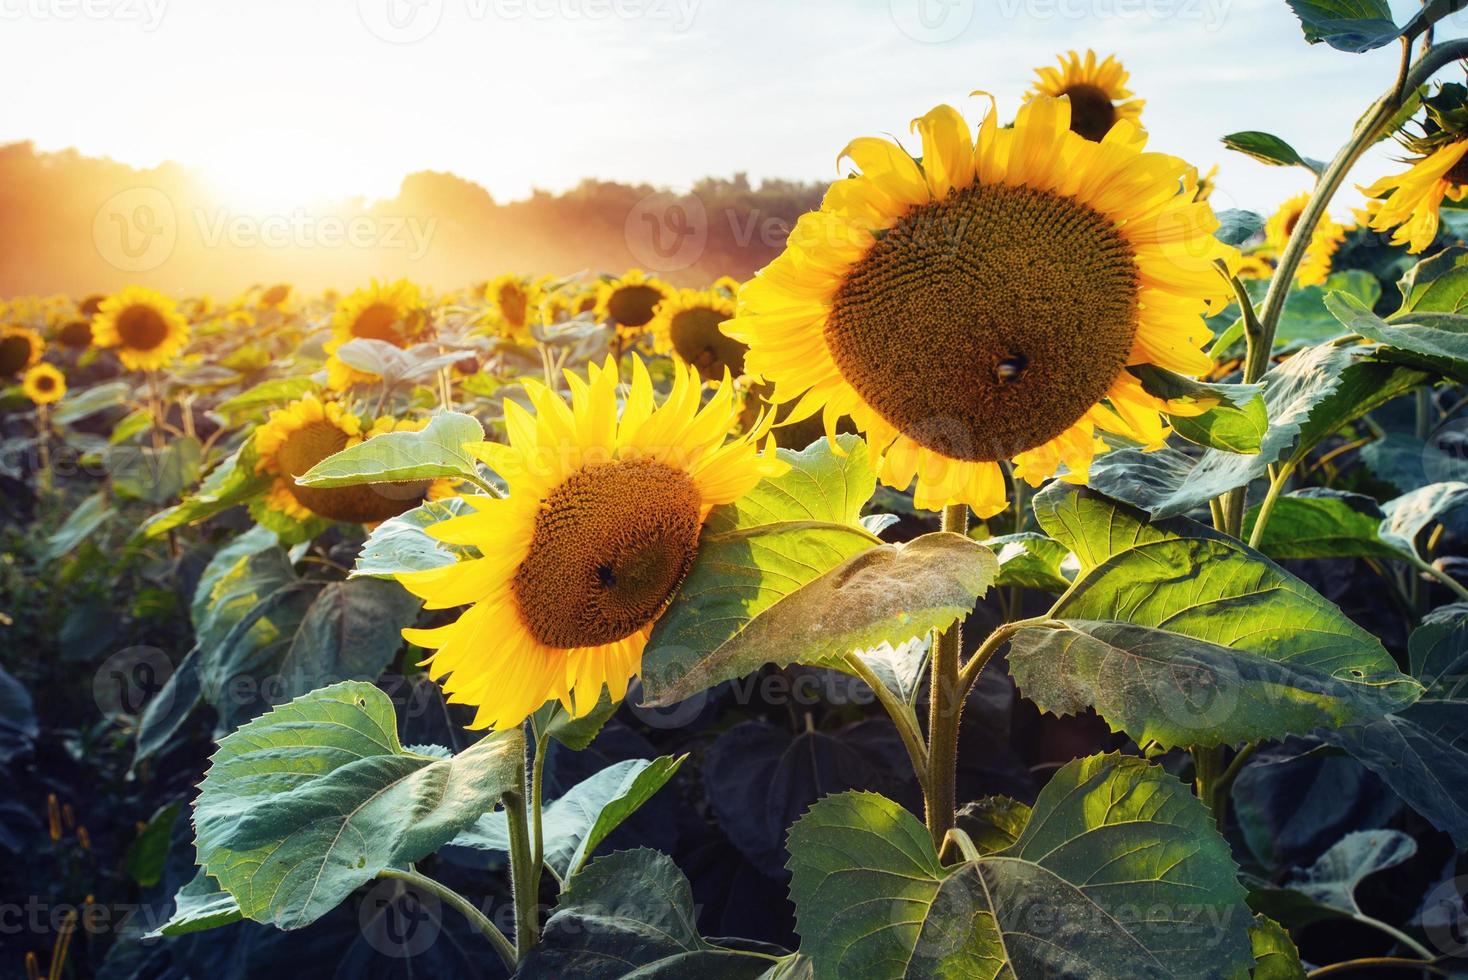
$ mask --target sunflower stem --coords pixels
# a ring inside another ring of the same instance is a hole
[[[456,910],[467,919],[474,928],[488,939],[507,969],[512,973],[516,966],[516,953],[509,941],[489,919],[465,897],[433,879],[415,871],[387,868],[379,872],[378,877],[404,881],[420,891],[433,895]]]
[[[926,799],[927,794],[929,761],[920,730],[916,713],[907,702],[895,696],[865,662],[855,652],[848,652],[844,658],[848,668],[867,684],[887,712],[902,739],[920,786]]]
[[[960,656],[963,622],[962,618],[935,638],[930,668],[928,774],[925,812],[927,825],[935,848],[940,847],[947,833],[954,825],[956,806],[956,762],[958,733],[964,699],[960,684]],[[967,533],[969,511],[966,503],[944,507],[941,520],[941,530],[961,534]]]
[[[526,789],[527,768],[522,757],[519,773],[518,788],[503,794],[501,801],[506,813],[509,840],[511,889],[513,898],[516,940],[515,945],[517,960],[522,961],[539,939],[538,907],[540,867],[533,862],[527,809],[528,795]],[[531,743],[527,738],[526,747]]]

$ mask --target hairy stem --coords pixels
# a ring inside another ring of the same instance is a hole
[[[928,783],[928,757],[919,727],[916,713],[906,702],[896,697],[856,653],[850,652],[844,658],[848,668],[865,682],[873,691],[895,725],[907,751],[916,776],[926,799]]]
[[[509,941],[489,919],[465,897],[442,884],[416,871],[388,868],[379,872],[378,877],[401,880],[426,893],[433,895],[462,914],[476,930],[488,939],[507,969],[512,973],[516,967],[516,953]]]
[[[935,848],[940,847],[946,834],[953,826],[956,808],[956,760],[958,732],[963,703],[959,674],[959,665],[963,623],[961,619],[936,638],[933,645],[930,675],[928,746],[928,774],[925,802],[926,822]],[[965,535],[969,512],[966,504],[946,506],[942,513],[942,530]]]

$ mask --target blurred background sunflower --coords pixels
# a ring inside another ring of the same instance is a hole
[[[65,378],[61,371],[52,365],[45,363],[40,363],[29,369],[23,377],[22,388],[25,395],[35,404],[39,406],[50,405],[60,400],[66,393]]]
[[[706,381],[719,381],[726,372],[737,379],[743,372],[746,346],[722,333],[719,325],[733,316],[735,307],[732,295],[716,287],[705,290],[681,289],[660,303],[648,328],[656,352],[674,354],[685,363],[697,369]]]
[[[1042,67],[1035,70],[1037,80],[1030,91],[1029,97],[1068,97],[1071,105],[1071,129],[1088,140],[1100,141],[1120,119],[1139,124],[1145,101],[1131,98],[1132,92],[1125,86],[1130,75],[1113,55],[1099,62],[1094,50],[1087,50],[1083,58],[1075,50],[1058,57],[1059,67]],[[1206,194],[1199,200],[1206,200]]]
[[[653,319],[658,305],[674,291],[672,286],[633,267],[618,277],[602,282],[597,295],[596,315],[599,319],[614,326],[620,335],[627,337],[637,337]]]
[[[352,292],[337,304],[332,320],[332,338],[322,347],[327,356],[328,386],[337,391],[375,380],[374,376],[345,364],[335,354],[343,344],[358,339],[372,339],[386,342],[400,348],[406,348],[426,334],[430,325],[419,287],[408,279],[402,279],[389,283],[380,283],[374,279],[369,286]]]
[[[92,339],[98,347],[113,349],[125,367],[131,370],[156,370],[167,365],[187,344],[190,333],[189,323],[172,300],[155,290],[136,286],[131,286],[101,302],[91,325]]]

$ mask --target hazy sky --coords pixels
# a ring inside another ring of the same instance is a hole
[[[420,169],[449,170],[483,183],[502,201],[539,187],[560,191],[586,176],[684,186],[703,174],[832,178],[837,151],[854,135],[908,132],[908,121],[940,101],[957,104],[977,121],[982,104],[969,91],[992,90],[1009,116],[1035,68],[1071,47],[1117,53],[1130,69],[1153,145],[1204,166],[1222,163],[1218,206],[1265,208],[1307,185],[1306,173],[1265,167],[1221,149],[1218,136],[1241,129],[1272,130],[1312,157],[1331,156],[1359,112],[1395,76],[1396,47],[1357,56],[1305,44],[1284,0],[621,0],[0,0],[0,86],[9,94],[0,117],[0,142],[33,138],[42,150],[69,147],[147,167],[169,158],[196,168],[240,203],[276,207],[322,196],[391,195],[403,174]],[[1383,155],[1359,172],[1363,179],[1389,165]],[[1461,15],[1439,34],[1462,34],[1468,20]]]

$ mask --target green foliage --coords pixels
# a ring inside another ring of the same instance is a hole
[[[475,477],[478,471],[476,461],[465,449],[466,445],[484,441],[482,424],[472,416],[446,411],[435,416],[422,430],[385,433],[361,442],[321,461],[296,479],[299,484],[307,486],[334,487],[373,483],[406,482],[445,477]]]
[[[1245,131],[1222,136],[1222,143],[1228,148],[1245,154],[1262,163],[1278,166],[1300,166],[1317,175],[1325,168],[1321,162],[1303,157],[1283,139],[1268,133],[1256,131]]]

